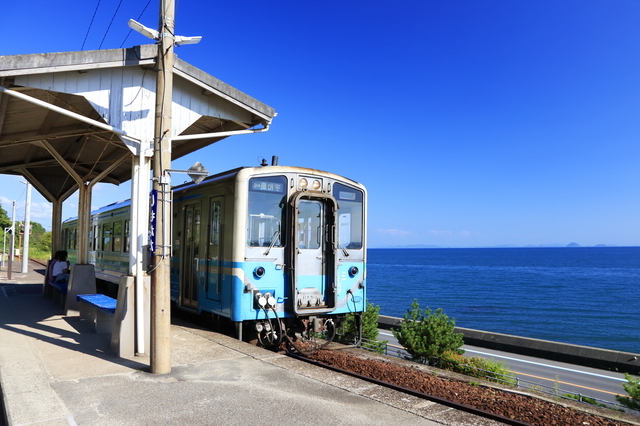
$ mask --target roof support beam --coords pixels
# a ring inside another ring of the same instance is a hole
[[[74,169],[56,149],[46,140],[42,140],[40,143],[56,160],[75,181],[79,185],[83,185],[84,183],[81,177]]]
[[[46,188],[35,176],[33,176],[29,170],[24,168],[17,168],[16,170],[26,178],[38,191],[42,196],[50,202],[55,203],[56,199]]]
[[[46,141],[41,141],[41,143],[77,183],[77,188],[73,188],[63,195],[59,200],[65,199],[78,189],[80,191],[79,196],[78,229],[78,256],[77,260],[78,264],[86,264],[88,261],[88,255],[89,249],[87,236],[89,235],[90,219],[91,192],[94,185],[99,182],[107,176],[114,170],[131,157],[131,153],[127,153],[111,163],[112,164],[90,181],[86,182],[62,156]]]
[[[8,164],[4,167],[0,167],[0,174],[6,174],[10,172],[17,171],[21,174],[27,164],[30,169],[35,168],[49,167],[49,166],[58,164],[55,160],[51,159],[47,160],[43,160],[26,164],[22,162],[17,163],[13,164]]]
[[[110,141],[100,135],[104,134],[108,132],[104,130],[91,130],[89,129],[80,131],[74,127],[73,130],[67,131],[61,131],[48,134],[40,134],[34,135],[33,132],[17,135],[12,135],[14,139],[7,139],[0,142],[0,148],[8,147],[12,147],[19,144],[31,143],[45,139],[48,140],[52,140],[60,138],[79,137],[84,136],[98,138],[107,142]],[[110,143],[117,145],[114,141]]]
[[[137,143],[141,143],[140,139],[128,135],[125,131],[93,119],[84,116],[49,103],[19,92],[5,88],[0,86],[0,92],[2,92],[23,100],[51,110],[97,127],[113,132],[127,139]]]
[[[268,123],[264,128],[256,129],[250,129],[233,131],[221,132],[194,134],[182,135],[174,136],[171,138],[173,141],[186,140],[191,140],[211,138],[220,138],[239,135],[248,134],[261,133],[265,132],[269,130],[270,125]]]

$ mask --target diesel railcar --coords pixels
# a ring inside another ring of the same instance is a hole
[[[366,308],[366,188],[359,183],[331,173],[311,169],[286,166],[261,166],[235,169],[209,177],[199,184],[185,184],[173,188],[173,221],[171,256],[171,298],[176,307],[233,323],[239,337],[248,340],[256,339],[264,346],[278,345],[285,338],[294,345],[302,339],[324,333],[330,340],[347,313],[361,314]],[[117,284],[120,276],[127,273],[129,243],[130,203],[125,201],[102,208],[92,213],[90,239],[90,261],[96,266],[96,278]],[[63,222],[63,233],[70,256],[73,261],[77,241],[76,220]]]

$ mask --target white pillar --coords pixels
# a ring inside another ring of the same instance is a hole
[[[25,207],[25,224],[23,249],[22,258],[22,268],[21,273],[28,273],[28,261],[29,249],[30,227],[30,214],[31,192],[31,185],[27,182],[26,196]]]
[[[148,238],[149,192],[150,163],[145,154],[145,145],[141,144],[138,154],[132,158],[131,206],[129,268],[129,274],[135,277],[135,327],[136,353],[148,353],[145,342],[149,340],[146,331],[149,317],[145,310],[149,296],[144,286],[146,274],[143,262]]]
[[[15,245],[15,225],[16,205],[16,201],[12,201],[12,217],[11,234],[10,247],[9,260],[7,272],[7,279],[10,280],[12,279],[12,274],[13,264]]]

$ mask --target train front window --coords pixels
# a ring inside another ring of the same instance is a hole
[[[247,229],[247,245],[253,247],[282,247],[284,239],[281,237],[283,218],[285,211],[287,180],[285,176],[271,176],[265,177],[253,178],[249,180],[249,185]]]
[[[336,182],[333,186],[333,195],[338,202],[338,239],[340,247],[347,249],[361,249],[363,245],[364,219],[364,212],[363,193],[359,190]]]
[[[319,201],[307,200],[301,200],[298,209],[298,225],[297,229],[298,235],[298,248],[305,249],[318,249],[321,245],[322,213],[322,205]]]

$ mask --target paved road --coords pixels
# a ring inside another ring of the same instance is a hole
[[[582,395],[616,404],[615,394],[627,395],[622,386],[626,381],[623,374],[563,363],[499,351],[464,345],[465,356],[479,356],[501,362],[515,373],[521,386],[541,389],[547,392],[556,392],[561,395],[570,393]],[[380,340],[388,340],[390,345],[398,346],[397,341],[389,331],[380,329]]]
[[[615,394],[627,395],[621,384],[626,382],[623,374],[602,370],[519,355],[512,354],[483,348],[464,346],[467,356],[480,356],[502,362],[514,372],[523,386],[543,387],[552,392],[556,390],[560,394],[579,394],[615,403]]]

